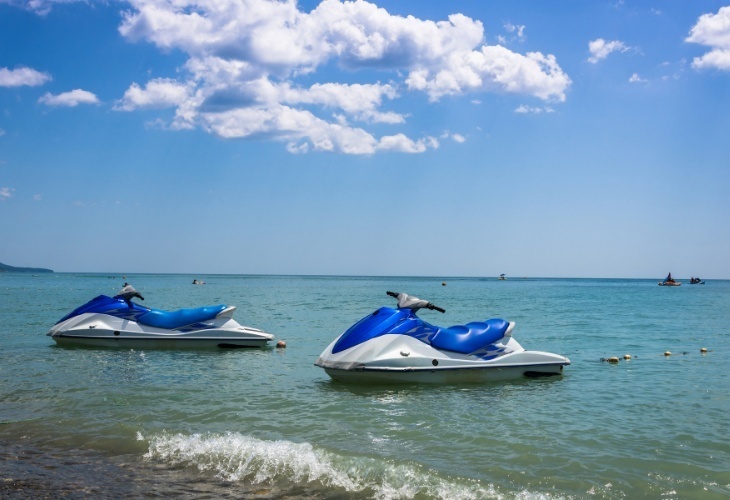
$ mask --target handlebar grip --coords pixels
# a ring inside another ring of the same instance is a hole
[[[434,310],[439,311],[437,312],[445,313],[445,309],[441,308],[430,303],[429,304],[428,308]]]
[[[395,292],[387,291],[386,294],[392,297],[397,298],[399,294]]]

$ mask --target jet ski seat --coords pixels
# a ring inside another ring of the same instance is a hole
[[[469,354],[478,350],[503,338],[510,323],[502,319],[495,318],[489,319],[485,322],[474,322],[463,325],[459,325],[441,329],[431,337],[430,342],[434,348],[465,354]]]
[[[175,311],[167,311],[156,309],[151,309],[146,313],[137,318],[137,322],[149,326],[166,329],[174,329],[193,324],[210,320],[214,318],[228,306],[222,305],[215,305],[196,308],[182,309]]]

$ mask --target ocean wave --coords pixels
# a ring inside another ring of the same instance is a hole
[[[150,443],[144,458],[176,466],[192,466],[205,473],[212,473],[217,479],[229,482],[285,487],[300,486],[333,494],[340,493],[380,499],[441,498],[480,499],[505,497],[496,492],[493,486],[471,479],[441,476],[434,471],[414,463],[395,463],[391,460],[345,456],[318,448],[308,443],[298,443],[282,440],[273,441],[263,440],[237,433],[230,432],[223,434],[201,434],[163,433],[145,437],[139,432],[136,439]]]

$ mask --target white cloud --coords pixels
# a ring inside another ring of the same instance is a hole
[[[463,143],[466,141],[466,137],[461,134],[456,133],[452,133],[448,131],[444,131],[440,136],[441,139],[451,139],[456,142],[459,143]]]
[[[297,71],[309,71],[333,58],[344,64],[356,67],[360,65],[399,68],[446,55],[456,50],[470,50],[481,41],[483,30],[481,23],[459,14],[449,16],[449,21],[436,22],[390,15],[386,10],[364,1],[356,2],[324,1],[309,13],[299,11],[295,2],[220,0],[214,3],[195,0],[130,0],[136,11],[127,13],[119,32],[133,40],[148,40],[164,48],[179,48],[194,57],[211,56],[247,62],[255,69],[282,76]]]
[[[630,83],[645,83],[648,81],[647,80],[640,77],[637,73],[633,73],[629,80]]]
[[[350,154],[370,154],[376,151],[377,140],[365,130],[343,126],[337,123],[330,123],[317,117],[307,110],[301,110],[281,105],[274,105],[270,107],[243,107],[215,113],[202,113],[200,117],[206,129],[224,138],[270,138],[283,140],[291,144],[288,149],[323,151],[339,151]],[[309,143],[305,149],[301,147],[302,140]]]
[[[4,129],[0,129],[0,137],[4,136],[6,132]]]
[[[550,107],[546,106],[542,107],[533,107],[526,105],[521,105],[515,109],[515,113],[522,114],[534,114],[549,113],[553,113],[554,109]]]
[[[437,139],[429,137],[415,141],[411,140],[403,134],[397,134],[395,135],[382,137],[377,145],[377,150],[382,151],[390,151],[408,153],[421,153],[425,151],[429,148],[435,149],[439,147],[439,143]]]
[[[95,94],[81,89],[77,89],[56,95],[48,93],[39,98],[38,102],[50,106],[73,107],[77,106],[79,104],[95,104],[99,103],[99,100]]]
[[[42,195],[40,194],[34,194],[33,196],[33,200],[36,201],[41,201],[42,199]]]
[[[393,100],[397,95],[393,86],[377,84],[354,84],[350,85],[331,83],[316,84],[307,89],[300,89],[292,88],[287,84],[279,86],[275,89],[277,101],[287,104],[311,104],[338,109],[363,121],[396,124],[405,122],[405,118],[401,115],[393,112],[380,112],[376,110],[381,104],[384,97]]]
[[[24,9],[30,11],[32,11],[40,15],[44,15],[51,11],[53,3],[58,3],[53,0],[0,0],[0,4],[6,4]]]
[[[705,14],[700,17],[694,27],[691,28],[690,35],[684,40],[687,42],[696,43],[710,47],[713,50],[700,57],[694,58],[692,66],[697,69],[713,68],[723,70],[730,70],[730,6],[720,8],[717,14]]]
[[[47,15],[55,4],[66,4],[82,2],[87,4],[91,0],[0,0],[0,4],[4,3],[26,9],[40,15]]]
[[[610,53],[618,51],[619,52],[625,52],[631,49],[622,42],[617,40],[613,41],[607,41],[601,38],[600,38],[593,41],[589,42],[589,51],[591,55],[588,59],[588,61],[594,64],[601,60],[606,58]]]
[[[0,68],[0,87],[36,86],[39,86],[51,80],[51,76],[46,73],[40,72],[31,68],[25,67],[21,67],[11,70],[7,68]]]
[[[521,42],[526,39],[524,32],[526,27],[523,25],[514,25],[511,23],[505,23],[504,28],[507,32],[513,35],[517,40]]]
[[[14,188],[2,187],[0,189],[0,201],[4,201],[12,197],[12,193],[16,190]]]
[[[143,90],[137,83],[132,83],[120,101],[115,104],[114,109],[125,111],[131,111],[140,108],[166,108],[178,106],[184,102],[190,95],[190,89],[188,85],[181,84],[171,79],[160,78],[149,81]]]
[[[566,91],[571,82],[568,76],[560,69],[554,56],[533,52],[523,56],[500,46],[483,46],[481,50],[455,54],[447,60],[431,69],[427,68],[413,70],[406,81],[409,89],[426,91],[433,102],[445,95],[454,95],[469,92],[478,92],[493,91],[532,95],[544,100],[564,101]]]
[[[433,138],[412,139],[397,133],[378,139],[365,129],[349,125],[348,121],[360,121],[363,127],[376,123],[396,126],[404,123],[410,114],[384,109],[400,98],[403,91],[425,92],[433,103],[445,96],[473,93],[498,92],[530,95],[546,101],[563,101],[571,82],[553,56],[535,52],[522,55],[499,46],[485,46],[482,22],[457,13],[440,22],[393,15],[369,2],[324,1],[308,12],[301,11],[295,1],[241,0],[129,0],[132,9],[124,13],[119,33],[133,41],[149,41],[164,50],[181,50],[189,57],[178,80],[160,79],[149,81],[145,87],[133,83],[114,109],[131,110],[146,107],[176,107],[175,116],[169,128],[180,129],[200,127],[222,137],[266,137],[286,142],[290,152],[331,151],[365,155],[378,151],[422,152],[439,146]],[[336,68],[348,70],[347,81],[377,70],[398,79],[385,84],[378,82],[338,83],[333,76],[322,77],[315,73],[324,68],[329,76]],[[518,37],[524,37],[524,26],[505,26]]]
[[[290,153],[295,154],[301,154],[309,152],[309,143],[303,143],[297,144],[292,142],[292,143],[287,144],[287,149]]]

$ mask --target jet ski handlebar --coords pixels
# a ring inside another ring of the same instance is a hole
[[[431,303],[406,294],[387,291],[386,294],[397,299],[399,308],[409,308],[415,310],[422,308],[433,310],[443,313],[445,313],[445,309],[439,307]]]
[[[433,310],[443,313],[445,313],[445,309],[442,308],[434,305],[435,304],[429,303],[428,302],[427,308]]]

